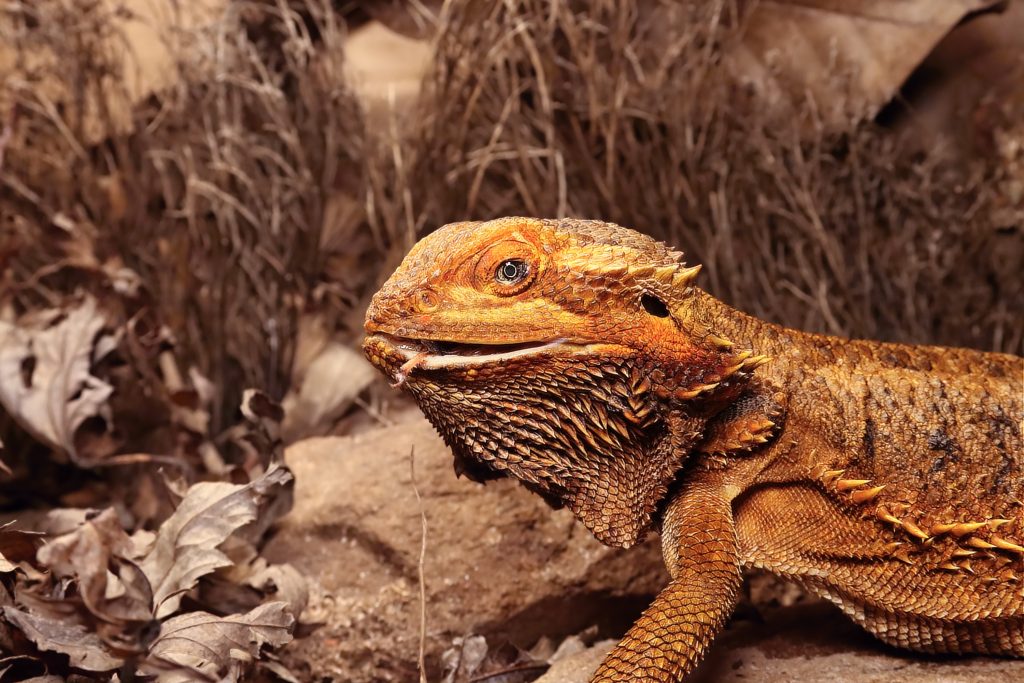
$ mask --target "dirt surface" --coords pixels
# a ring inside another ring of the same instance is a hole
[[[427,527],[424,561],[426,633],[425,652],[429,681],[442,680],[446,663],[474,646],[482,654],[533,649],[534,656],[550,662],[554,650],[568,638],[577,645],[558,654],[551,670],[540,680],[549,683],[582,683],[611,642],[623,632],[666,580],[656,537],[630,552],[607,548],[594,541],[566,510],[555,511],[510,480],[481,485],[454,476],[450,453],[426,422],[417,417],[393,426],[351,437],[310,439],[292,446],[285,457],[296,476],[295,506],[264,552],[270,562],[290,562],[319,582],[324,594],[310,618],[324,624],[284,652],[289,665],[307,681],[408,681],[416,678],[421,603],[418,573],[424,511]],[[877,643],[829,605],[807,599],[798,591],[761,574],[748,583],[748,599],[716,644],[697,681],[848,681],[880,683],[1024,680],[1024,662],[982,659],[937,661],[899,652]],[[420,508],[410,474],[410,451],[414,449]],[[531,676],[507,680],[530,681],[543,667]]]

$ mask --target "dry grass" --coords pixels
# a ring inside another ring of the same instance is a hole
[[[549,4],[535,0],[511,0],[501,3],[451,2],[442,16],[435,69],[405,137],[396,146],[390,175],[375,183],[380,229],[402,241],[411,229],[422,233],[448,221],[513,214],[592,217],[615,221],[668,239],[706,267],[703,285],[726,300],[762,317],[812,330],[896,340],[1020,351],[1024,321],[1013,305],[1024,293],[1019,275],[1024,258],[1019,226],[1001,224],[994,209],[1003,200],[988,181],[999,172],[990,155],[954,164],[895,140],[888,131],[869,123],[850,131],[828,132],[816,124],[811,103],[805,121],[772,119],[723,75],[720,57],[742,29],[743,20],[729,2],[637,4],[606,1]]]
[[[82,285],[82,255],[99,268],[122,262],[142,276],[149,304],[172,331],[183,356],[211,380],[217,392],[212,420],[215,431],[232,421],[244,386],[260,386],[279,399],[288,387],[300,313],[313,309],[340,311],[352,305],[328,275],[331,240],[356,231],[359,212],[337,208],[361,203],[363,128],[360,109],[341,78],[343,26],[326,1],[234,3],[213,27],[164,33],[177,60],[177,86],[134,106],[129,131],[90,145],[90,127],[114,128],[114,114],[103,109],[126,74],[109,47],[117,41],[107,3],[54,1],[8,6],[9,17],[19,28],[14,43],[20,55],[55,49],[57,58],[28,70],[28,78],[4,83],[18,115],[1,180],[4,192],[2,241],[11,262],[6,300],[20,310],[50,304]],[[67,95],[58,105],[47,97],[52,91]]]

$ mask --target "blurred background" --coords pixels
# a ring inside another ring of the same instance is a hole
[[[357,351],[367,300],[418,238],[447,222],[509,215],[574,216],[613,221],[665,239],[705,266],[700,284],[730,304],[768,320],[826,333],[1021,353],[1024,336],[1024,12],[1019,3],[984,0],[616,2],[609,0],[400,1],[258,0],[3,0],[0,14],[0,511],[17,525],[0,527],[0,681],[46,676],[131,680],[136,671],[183,681],[199,675],[294,679],[297,674],[256,647],[243,662],[209,632],[196,632],[224,651],[204,668],[166,639],[168,620],[191,618],[189,629],[228,621],[246,637],[274,647],[300,635],[309,589],[299,569],[259,558],[267,530],[290,505],[291,485],[275,466],[282,446],[310,437],[353,434],[393,423],[416,411],[378,380]],[[206,526],[240,509],[230,528],[209,532],[202,561],[185,556],[186,506]],[[85,646],[69,645],[57,625],[71,623]],[[253,613],[275,626],[258,631]]]

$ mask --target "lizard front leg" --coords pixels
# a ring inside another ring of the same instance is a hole
[[[662,522],[662,547],[671,580],[600,666],[591,681],[595,683],[630,681],[650,681],[656,683],[675,683],[691,672],[702,659],[708,646],[727,621],[736,604],[741,584],[740,566],[730,501],[720,482],[698,482],[690,485],[669,504]]]

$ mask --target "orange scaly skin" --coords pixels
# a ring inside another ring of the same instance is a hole
[[[419,242],[370,304],[363,350],[371,361],[412,395],[455,453],[457,471],[479,480],[509,474],[557,505],[567,505],[602,542],[625,547],[657,528],[672,580],[600,667],[593,681],[681,681],[695,666],[734,608],[744,567],[760,567],[797,582],[835,603],[870,632],[889,644],[925,652],[1024,656],[1024,462],[1022,451],[1024,364],[1019,357],[968,350],[848,340],[790,330],[739,313],[692,286],[697,269],[684,266],[681,254],[632,230],[596,221],[509,219],[448,225]]]

